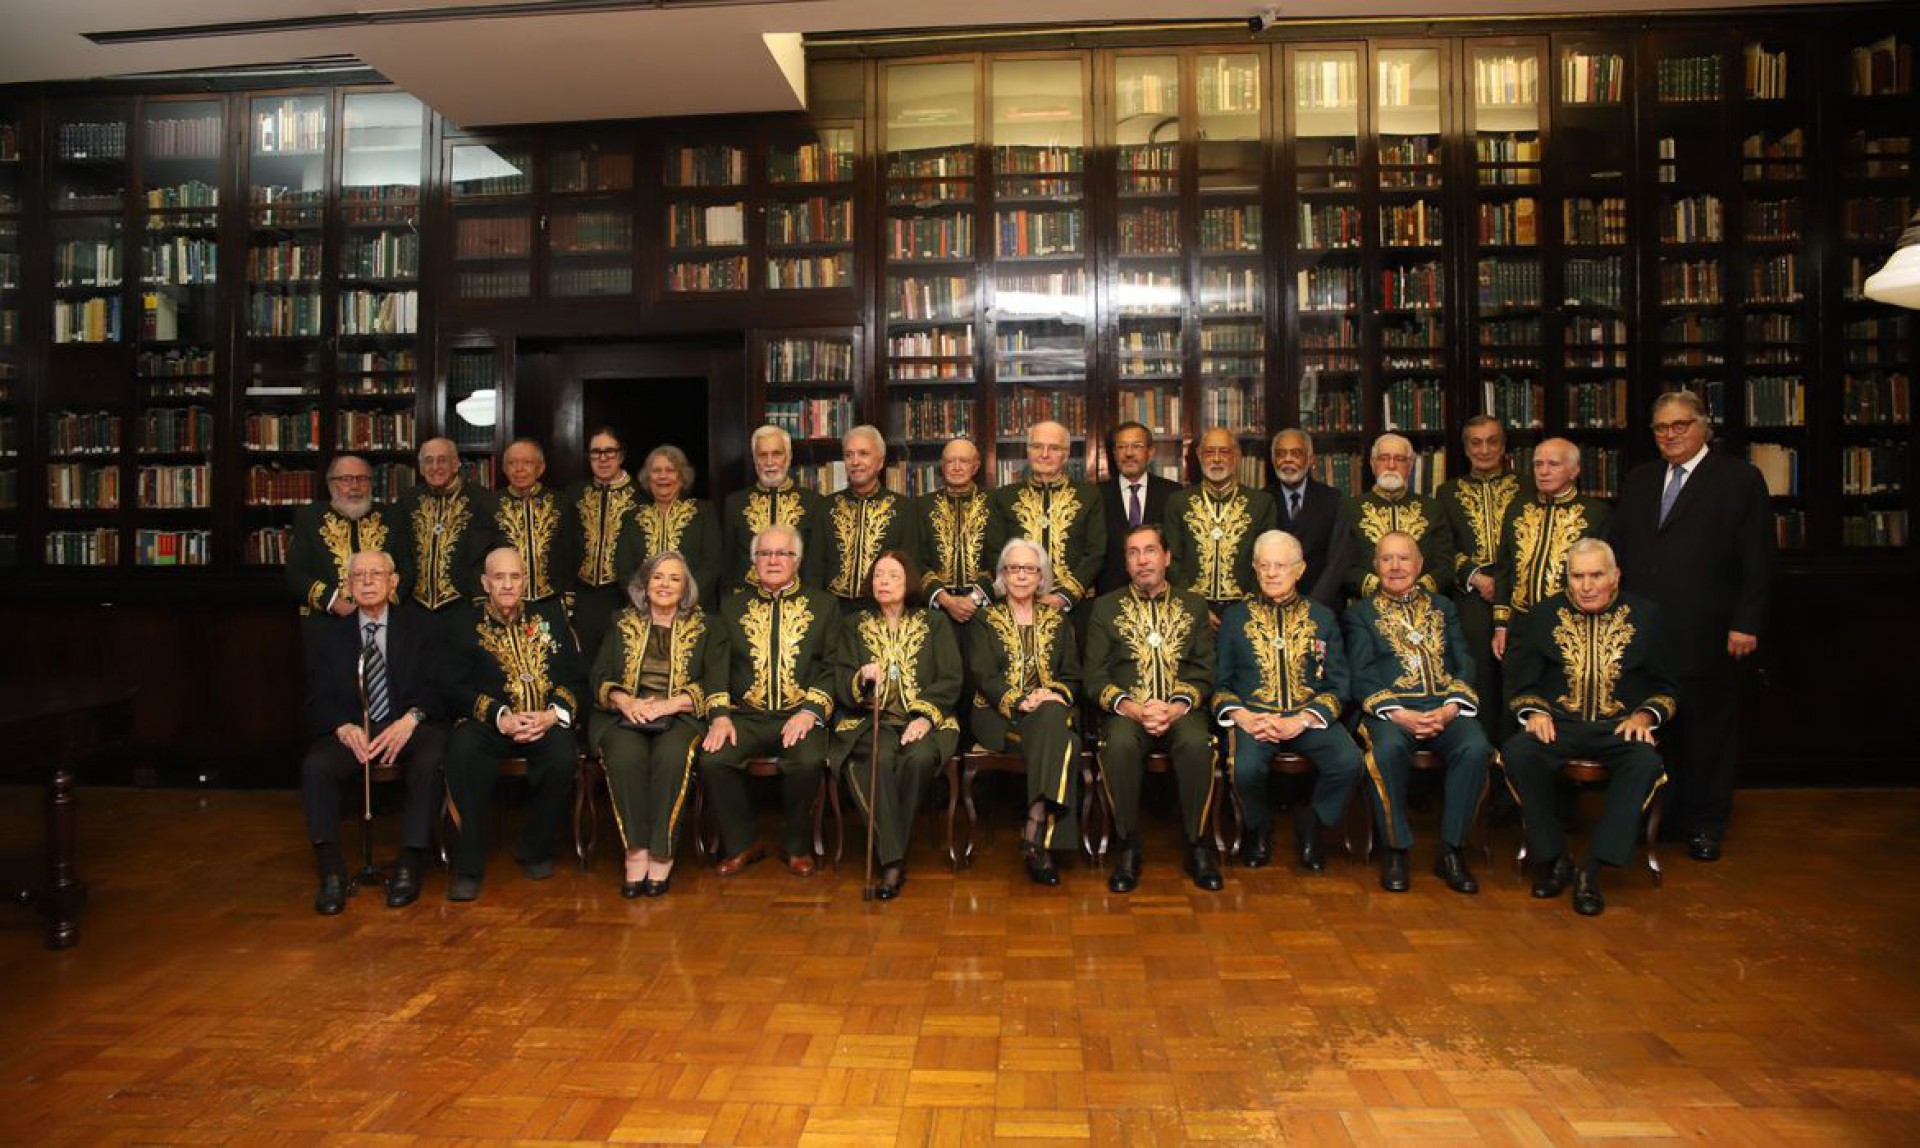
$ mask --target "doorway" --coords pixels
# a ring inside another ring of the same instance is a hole
[[[688,494],[708,499],[713,491],[708,445],[708,380],[703,377],[676,377],[644,378],[605,376],[582,380],[582,428],[588,438],[601,426],[611,426],[625,445],[627,468],[638,479],[647,454],[659,445],[672,444],[685,452],[695,471],[697,481]]]

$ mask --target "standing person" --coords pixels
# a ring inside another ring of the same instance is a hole
[[[589,476],[564,495],[565,518],[563,524],[567,551],[579,559],[572,573],[574,588],[572,622],[584,656],[593,659],[621,602],[623,581],[616,559],[633,527],[632,513],[638,501],[637,487],[624,467],[624,444],[612,427],[602,427],[589,437],[588,452]]]
[[[975,701],[971,727],[981,746],[992,752],[1007,752],[1016,745],[1026,765],[1028,807],[1021,845],[1029,878],[1036,884],[1055,887],[1060,882],[1052,852],[1077,846],[1080,741],[1074,729],[1075,692],[1081,683],[1077,646],[1067,615],[1052,594],[1052,567],[1046,551],[1030,540],[1015,537],[1000,548],[993,587],[999,600],[980,611],[973,628],[967,660],[978,676],[980,692]]]
[[[370,464],[358,455],[340,455],[331,462],[325,474],[329,500],[304,506],[296,512],[290,532],[284,577],[293,595],[301,602],[301,615],[330,614],[345,618],[356,611],[348,583],[348,568],[353,555],[364,550],[385,550],[391,543],[391,515],[372,499],[372,472]]]
[[[1345,598],[1342,587],[1348,564],[1347,551],[1350,528],[1345,516],[1345,498],[1339,491],[1311,476],[1315,449],[1311,437],[1298,428],[1277,432],[1272,441],[1272,462],[1277,482],[1271,493],[1275,501],[1277,528],[1293,537],[1301,549],[1307,577],[1305,596],[1337,612],[1344,607]]]
[[[1566,557],[1571,546],[1581,538],[1605,536],[1610,510],[1603,500],[1578,494],[1577,481],[1581,469],[1579,448],[1567,439],[1551,438],[1535,447],[1532,466],[1533,488],[1526,496],[1515,500],[1502,523],[1502,537],[1496,573],[1494,654],[1503,658],[1511,631],[1533,607],[1560,592],[1565,584]]]
[[[526,568],[525,601],[531,603],[557,601],[570,608],[575,563],[562,527],[563,510],[560,497],[541,483],[547,466],[544,450],[536,440],[521,438],[511,442],[503,452],[501,469],[509,487],[499,495],[495,521],[499,541],[519,551]]]
[[[527,568],[517,548],[501,547],[487,555],[483,574],[484,600],[452,619],[444,637],[448,710],[463,717],[450,738],[446,756],[446,792],[460,831],[453,847],[448,900],[461,902],[478,900],[485,872],[487,808],[503,759],[516,756],[527,759],[530,796],[525,825],[514,855],[531,881],[553,876],[553,840],[565,817],[577,762],[576,721],[582,716],[587,674],[559,602],[526,602]]]
[[[1087,688],[1104,717],[1104,728],[1099,758],[1100,780],[1108,796],[1118,842],[1115,867],[1107,885],[1113,893],[1130,893],[1137,887],[1142,860],[1139,830],[1140,797],[1148,755],[1164,751],[1171,763],[1183,816],[1184,868],[1198,888],[1219,891],[1223,883],[1206,836],[1213,795],[1214,747],[1205,716],[1214,676],[1214,644],[1205,601],[1192,592],[1174,589],[1166,580],[1168,558],[1159,526],[1131,527],[1124,540],[1129,586],[1099,597],[1089,618],[1085,667]]]
[[[838,631],[838,609],[832,596],[807,588],[796,577],[805,556],[799,532],[785,524],[774,524],[753,539],[755,574],[751,588],[728,597],[721,611],[729,659],[726,704],[711,703],[709,729],[701,745],[702,776],[721,828],[726,856],[717,867],[718,876],[733,876],[766,855],[756,839],[744,772],[750,756],[777,754],[782,783],[782,843],[789,872],[807,878],[815,872],[809,811],[826,764],[828,725],[833,715],[831,645]]]
[[[990,495],[991,514],[986,534],[986,552],[999,554],[1007,542],[1020,537],[1040,545],[1047,553],[1054,583],[1048,595],[1056,605],[1070,613],[1092,599],[1107,545],[1106,520],[1097,494],[1089,484],[1073,481],[1066,472],[1071,439],[1066,427],[1056,421],[1042,421],[1029,429],[1027,439],[1028,474],[1024,479],[999,488]]]
[[[1204,433],[1197,448],[1203,483],[1177,492],[1167,503],[1166,534],[1170,556],[1169,578],[1175,587],[1197,594],[1208,603],[1210,630],[1216,634],[1226,607],[1257,591],[1251,566],[1254,539],[1275,527],[1276,513],[1271,495],[1236,481],[1242,453],[1237,439],[1230,430],[1215,428]]]
[[[885,488],[884,479],[887,446],[878,428],[863,424],[848,431],[841,444],[849,485],[826,499],[824,574],[821,586],[838,599],[843,608],[852,608],[862,602],[872,564],[883,550],[910,551],[915,538],[909,498]]]
[[[1436,502],[1412,489],[1415,454],[1410,440],[1392,433],[1377,437],[1368,458],[1374,478],[1374,488],[1349,502],[1347,514],[1351,527],[1348,570],[1345,587],[1350,600],[1370,595],[1378,584],[1372,569],[1372,554],[1377,541],[1387,533],[1397,531],[1416,538],[1423,557],[1422,587],[1435,591],[1453,568],[1453,546],[1446,516]]]
[[[632,514],[632,528],[624,534],[626,549],[615,558],[624,579],[654,558],[669,551],[679,553],[689,568],[699,600],[709,615],[717,618],[722,594],[724,558],[720,517],[713,503],[690,496],[697,475],[685,452],[676,445],[662,444],[647,454],[639,475],[644,492]]]
[[[1776,568],[1775,537],[1768,489],[1759,471],[1732,450],[1708,449],[1712,431],[1707,411],[1698,396],[1682,390],[1659,397],[1653,408],[1652,429],[1661,458],[1630,471],[1609,529],[1626,589],[1655,603],[1666,638],[1684,712],[1666,741],[1666,758],[1675,781],[1674,826],[1685,835],[1690,857],[1700,861],[1717,861],[1730,819],[1738,766],[1739,665],[1759,647]]]
[[[1151,430],[1142,423],[1130,421],[1116,425],[1109,438],[1109,452],[1114,464],[1114,476],[1100,485],[1105,527],[1106,546],[1095,591],[1102,595],[1128,584],[1123,539],[1130,528],[1145,524],[1163,524],[1170,498],[1182,488],[1180,483],[1163,478],[1151,470],[1155,449]]]
[[[401,908],[417,901],[441,794],[440,772],[446,736],[433,668],[429,619],[405,603],[390,604],[399,583],[391,557],[381,551],[361,551],[350,560],[347,588],[356,611],[348,616],[318,615],[314,622],[315,640],[306,644],[308,748],[302,763],[302,796],[309,838],[315,849],[321,882],[313,906],[321,916],[341,913],[349,890],[347,867],[337,842],[342,787],[370,764],[397,765],[403,770],[406,792],[402,824],[402,849],[385,889],[387,906]]]
[[[1462,444],[1471,472],[1445,482],[1435,496],[1445,514],[1456,553],[1448,589],[1477,675],[1472,683],[1478,697],[1487,701],[1478,718],[1489,739],[1496,737],[1501,719],[1499,661],[1493,650],[1496,583],[1503,524],[1509,506],[1522,494],[1524,482],[1508,468],[1504,427],[1496,418],[1482,414],[1469,419],[1462,430]]]
[[[1521,806],[1529,853],[1536,867],[1532,896],[1550,900],[1573,883],[1573,909],[1591,917],[1605,911],[1598,877],[1602,866],[1623,866],[1630,859],[1641,818],[1665,777],[1654,731],[1674,718],[1676,706],[1656,606],[1620,590],[1621,574],[1609,544],[1597,539],[1582,539],[1569,549],[1567,589],[1547,600],[1517,629],[1508,652],[1509,707],[1522,727],[1503,744],[1502,757],[1508,782]],[[1605,809],[1595,830],[1589,862],[1577,867],[1569,856],[1555,794],[1561,765],[1573,758],[1595,759],[1610,769]]]
[[[963,740],[971,737],[971,717],[977,680],[968,657],[973,621],[991,601],[992,567],[985,546],[990,507],[987,492],[975,482],[981,465],[977,447],[968,439],[956,438],[944,445],[940,465],[943,486],[920,497],[909,511],[917,524],[921,568],[926,572],[922,584],[928,606],[938,608],[951,621],[962,658],[962,686],[956,715],[961,723]]]
[[[402,534],[400,568],[407,573],[402,596],[439,615],[478,596],[485,555],[500,544],[496,534],[496,500],[492,492],[463,479],[456,443],[447,438],[433,438],[422,444],[417,455],[420,481],[402,495],[396,508],[396,522]]]
[[[873,825],[876,864],[882,869],[877,895],[881,901],[895,899],[904,883],[911,830],[929,782],[957,748],[959,726],[954,715],[960,699],[961,657],[946,614],[920,605],[921,587],[906,553],[888,549],[874,560],[861,598],[872,604],[844,618],[835,658],[834,679],[844,715],[835,723],[828,759]],[[875,710],[878,692],[877,770],[870,756],[876,751]]]
[[[782,428],[769,424],[756,429],[749,440],[756,482],[727,496],[723,510],[723,562],[720,576],[722,590],[753,587],[758,568],[751,554],[755,537],[775,524],[785,524],[797,532],[800,548],[806,555],[796,577],[807,586],[820,588],[826,548],[824,540],[825,501],[816,491],[798,484],[791,476],[792,450],[790,434]]]
[[[589,740],[603,755],[617,826],[625,852],[622,897],[661,897],[669,891],[675,850],[706,713],[715,702],[724,703],[727,651],[722,631],[699,606],[699,589],[683,556],[668,550],[651,558],[630,577],[625,590],[630,604],[616,615],[594,664],[591,679],[596,708],[589,721]]]

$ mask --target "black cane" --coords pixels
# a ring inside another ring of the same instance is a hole
[[[360,837],[362,860],[362,868],[355,880],[356,884],[371,884],[380,881],[381,873],[373,864],[371,793],[371,758],[361,761],[363,784],[363,814]],[[372,722],[366,684],[366,649],[364,645],[356,661],[356,676],[359,695],[362,703],[362,729],[369,744],[372,738]]]
[[[886,682],[875,683],[872,719],[873,737],[870,760],[870,779],[868,801],[868,826],[866,848],[865,881],[863,887],[863,902],[872,902],[875,892],[873,868],[876,839],[876,820],[878,815],[877,792],[877,780],[878,760],[880,752],[881,712]]]

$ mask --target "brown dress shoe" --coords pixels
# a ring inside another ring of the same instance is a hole
[[[816,872],[816,866],[814,861],[810,856],[794,855],[786,859],[786,866],[792,874],[798,877],[810,877]]]
[[[764,845],[756,844],[744,851],[721,861],[716,868],[716,873],[723,878],[736,875],[749,865],[764,859],[765,855]]]

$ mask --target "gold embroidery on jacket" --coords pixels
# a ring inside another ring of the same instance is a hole
[[[1445,669],[1445,624],[1443,616],[1424,595],[1417,594],[1405,602],[1398,601],[1383,592],[1374,597],[1375,616],[1374,629],[1392,651],[1401,671],[1394,683],[1395,690],[1402,696],[1429,696],[1439,694],[1447,684]]]
[[[828,578],[828,590],[840,598],[862,597],[867,574],[880,552],[884,537],[898,508],[899,496],[888,491],[871,498],[839,497],[830,500],[829,519],[836,540],[840,565]]]
[[[980,555],[990,511],[988,500],[983,492],[977,491],[963,498],[954,498],[943,493],[934,499],[929,521],[933,532],[935,568],[931,573],[937,583],[947,586],[958,586],[975,581],[984,571],[976,558]]]
[[[705,615],[698,609],[688,614],[677,616],[669,628],[668,679],[666,697],[686,692],[694,700],[696,713],[700,713],[705,701],[705,691],[697,679],[693,661],[694,652],[706,630]],[[622,662],[620,687],[637,695],[645,651],[652,624],[650,616],[629,608],[621,612],[616,622],[621,638]]]
[[[575,508],[582,527],[583,551],[577,573],[581,582],[589,586],[607,586],[615,581],[614,559],[621,523],[636,504],[634,483],[623,481],[617,485],[605,487],[589,484]]]
[[[1306,598],[1296,597],[1280,606],[1268,601],[1248,602],[1249,615],[1245,635],[1260,670],[1253,701],[1278,712],[1294,712],[1312,703],[1316,696],[1311,686],[1316,676],[1310,660],[1314,656],[1319,636]]]
[[[1595,614],[1562,607],[1552,636],[1563,660],[1568,692],[1558,700],[1565,710],[1589,721],[1615,716],[1625,709],[1614,694],[1623,668],[1623,657],[1636,632],[1630,617],[1630,607],[1622,606]]]
[[[502,496],[496,521],[511,546],[519,552],[528,569],[527,597],[531,601],[552,596],[553,589],[549,567],[552,543],[559,524],[557,500],[549,493],[537,489],[526,497],[509,494]]]
[[[1080,509],[1080,502],[1073,484],[1064,482],[1052,487],[1043,487],[1028,481],[1014,496],[1012,511],[1022,527],[1023,536],[1046,547],[1057,583],[1072,595],[1079,596],[1085,590],[1071,570],[1066,548],[1073,523]]]
[[[551,686],[549,667],[552,637],[543,620],[523,612],[517,620],[510,623],[483,616],[477,626],[479,644],[501,669],[510,708],[516,712],[532,712],[546,707]]]
[[[1252,523],[1245,492],[1236,489],[1230,498],[1218,499],[1202,490],[1186,506],[1185,520],[1197,557],[1196,575],[1191,590],[1210,602],[1242,598],[1246,591],[1238,582],[1235,561],[1242,538]]]
[[[683,536],[688,526],[698,513],[698,505],[688,499],[676,499],[664,507],[656,502],[640,508],[634,513],[644,540],[645,556],[649,558],[667,551],[684,551],[682,547]]]
[[[456,584],[452,567],[458,540],[470,523],[471,507],[465,491],[445,496],[427,495],[420,498],[413,511],[411,525],[415,539],[425,544],[416,546],[417,577],[414,598],[430,609],[436,609],[450,602],[468,597],[471,591],[464,592]]]
[[[1137,700],[1167,700],[1180,690],[1179,672],[1181,657],[1195,621],[1170,591],[1157,599],[1144,599],[1129,591],[1120,601],[1114,624],[1137,668],[1137,681],[1127,692],[1136,696]]]
[[[1376,544],[1385,534],[1396,530],[1407,534],[1418,540],[1423,539],[1428,528],[1424,512],[1418,503],[1408,499],[1397,503],[1362,502],[1360,506],[1359,528],[1364,536]]]
[[[1488,480],[1465,479],[1456,484],[1453,492],[1472,533],[1473,552],[1468,556],[1473,566],[1486,566],[1496,561],[1501,523],[1518,489],[1518,478],[1511,474],[1504,474]]]
[[[742,698],[748,705],[771,713],[799,705],[804,700],[797,674],[799,647],[813,621],[811,608],[803,596],[796,594],[778,599],[757,595],[743,609],[741,625],[747,638],[754,669],[752,681]]]
[[[349,566],[355,551],[386,550],[387,531],[377,512],[371,511],[357,522],[358,528],[356,537],[356,521],[345,518],[330,510],[322,518],[318,533],[322,544],[334,558],[337,585],[347,585]]]
[[[920,691],[917,680],[917,661],[930,633],[926,615],[915,612],[906,614],[897,628],[889,625],[884,617],[875,613],[863,613],[855,627],[872,659],[883,666],[882,710],[904,713],[919,699]],[[898,666],[899,679],[891,677],[891,668]]]
[[[1533,502],[1525,506],[1517,513],[1514,524],[1513,563],[1515,575],[1510,594],[1512,610],[1525,611],[1563,589],[1565,556],[1570,548],[1585,535],[1587,527],[1585,506],[1577,501],[1555,507]]]

